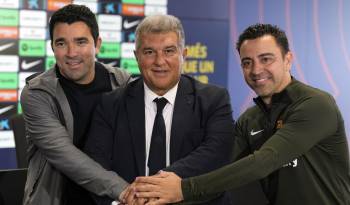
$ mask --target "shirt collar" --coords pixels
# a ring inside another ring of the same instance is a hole
[[[171,103],[169,104],[174,105],[177,92],[178,87],[178,83],[172,88],[162,96],[160,96],[155,93],[147,86],[145,82],[144,83],[144,87],[145,99],[145,103],[147,104],[151,104],[155,98],[158,98],[163,97],[167,99],[168,103]]]

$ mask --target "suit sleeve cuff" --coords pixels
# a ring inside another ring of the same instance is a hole
[[[185,201],[192,201],[194,197],[193,198],[193,193],[191,192],[193,192],[191,184],[191,179],[189,178],[185,179],[182,179],[181,182],[181,186],[183,197]]]

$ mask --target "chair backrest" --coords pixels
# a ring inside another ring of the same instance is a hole
[[[14,170],[0,170],[0,205],[18,205],[22,204],[27,173],[27,169],[16,169]]]
[[[10,121],[14,134],[15,145],[16,147],[17,167],[20,168],[28,168],[27,149],[28,146],[25,133],[25,126],[24,119],[22,115],[22,113],[11,118]]]

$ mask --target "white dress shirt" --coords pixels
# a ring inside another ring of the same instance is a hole
[[[153,100],[157,98],[163,97],[167,99],[168,103],[165,106],[163,110],[163,117],[165,122],[166,132],[166,166],[170,166],[170,139],[171,129],[173,114],[175,100],[178,87],[178,83],[175,86],[162,96],[159,96],[156,94],[144,83],[144,90],[145,112],[145,135],[146,151],[145,174],[147,177],[149,174],[148,161],[149,153],[154,122],[157,111],[157,107],[155,102]]]

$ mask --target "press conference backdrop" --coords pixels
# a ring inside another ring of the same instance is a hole
[[[248,0],[107,0],[74,1],[89,6],[97,15],[103,42],[101,53],[96,57],[103,62],[122,67],[133,73],[138,74],[138,68],[132,54],[134,38],[134,30],[140,19],[147,15],[154,13],[167,13],[176,15],[182,20],[186,35],[186,44],[189,56],[184,66],[184,72],[193,76],[203,82],[215,83],[228,88],[230,93],[235,119],[247,108],[252,105],[252,98],[256,96],[246,85],[243,79],[241,71],[239,57],[234,47],[238,36],[247,26],[259,22],[276,24],[286,31],[288,36],[295,59],[292,70],[293,75],[298,79],[311,85],[330,92],[335,98],[343,114],[348,134],[350,126],[350,109],[348,105],[350,100],[350,93],[345,90],[349,86],[350,62],[350,11],[350,2],[343,0],[334,1],[316,0]],[[31,73],[48,69],[54,62],[46,27],[49,18],[53,11],[71,2],[66,0],[18,0],[0,0],[0,168],[16,168],[12,130],[8,123],[8,117],[21,111],[18,101],[19,94],[24,85],[24,79]]]
[[[229,31],[227,9],[225,1],[219,2],[219,12],[226,11],[223,15],[210,15],[210,30],[208,30],[208,18],[192,17],[186,17],[176,11],[183,11],[187,12],[199,5],[199,1],[135,0],[87,0],[83,1],[74,1],[74,3],[87,5],[92,11],[96,13],[103,43],[97,58],[102,62],[121,67],[134,74],[140,74],[133,55],[135,35],[134,31],[141,19],[145,16],[157,13],[168,13],[168,9],[175,15],[179,14],[186,31],[186,45],[188,49],[188,57],[184,67],[184,72],[205,83],[210,82],[226,86],[228,57],[227,53],[229,42]],[[35,72],[40,72],[51,68],[55,61],[51,47],[47,27],[50,17],[54,11],[73,1],[61,0],[22,0],[18,1],[10,0],[0,0],[0,123],[0,168],[16,168],[13,134],[8,119],[16,113],[21,113],[21,107],[19,101],[20,94],[25,84],[25,78]],[[210,5],[204,4],[202,9],[208,10]],[[202,10],[203,14],[207,12]]]

